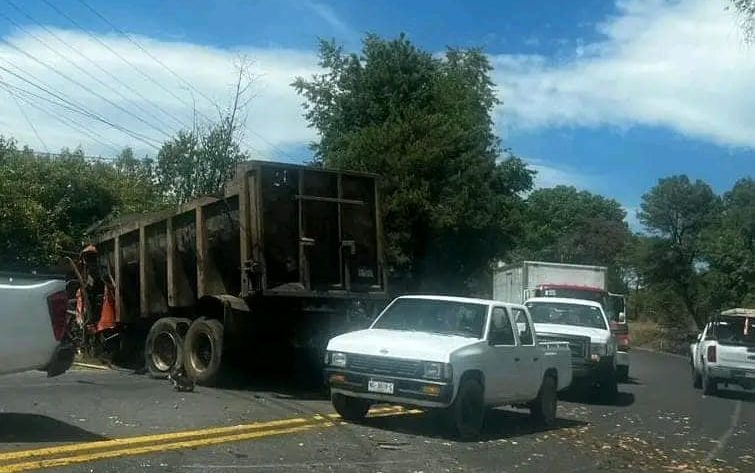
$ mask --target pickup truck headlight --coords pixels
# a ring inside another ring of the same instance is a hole
[[[608,348],[607,344],[603,343],[592,343],[591,346],[591,354],[595,354],[599,355],[604,356],[608,353]]]
[[[446,379],[450,379],[452,376],[452,369],[450,364],[448,364],[437,362],[424,362],[424,370],[423,377],[427,379],[439,380]]]
[[[329,355],[329,364],[332,366],[344,368],[347,366],[347,354],[340,352],[330,352]]]

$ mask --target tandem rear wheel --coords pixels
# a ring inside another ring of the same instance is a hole
[[[158,379],[164,379],[168,377],[169,373],[183,363],[184,343],[184,336],[192,323],[190,319],[174,317],[164,317],[156,321],[150,328],[145,344],[144,357],[147,371],[151,377]]]

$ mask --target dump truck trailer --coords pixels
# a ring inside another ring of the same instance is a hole
[[[98,249],[100,271],[111,276],[115,294],[116,319],[121,326],[148,325],[143,351],[148,371],[155,377],[164,377],[181,365],[199,384],[213,384],[225,359],[238,355],[249,361],[287,363],[304,353],[319,360],[328,339],[336,334],[368,325],[387,301],[377,176],[276,163],[251,161],[240,164],[221,195],[202,197],[167,211],[124,219],[97,229],[92,238]]]

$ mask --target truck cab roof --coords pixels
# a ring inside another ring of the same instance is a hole
[[[398,299],[420,299],[442,301],[464,303],[469,303],[487,305],[491,305],[511,307],[523,307],[519,304],[515,304],[503,302],[495,300],[487,299],[473,298],[452,296],[432,295],[407,295],[398,297]],[[547,298],[551,300],[556,298]]]
[[[600,308],[602,310],[602,305],[598,302],[582,299],[565,298],[555,297],[535,297],[526,300],[525,303],[534,302],[557,303],[562,303],[587,306]]]
[[[732,308],[734,309],[725,310],[721,312],[721,316],[734,316],[751,317],[755,317],[755,309],[745,308]]]

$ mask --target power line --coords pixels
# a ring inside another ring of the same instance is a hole
[[[78,104],[24,77],[5,67],[0,65],[0,69],[12,75],[22,81],[29,84],[45,93],[62,101],[64,106],[45,97],[35,95],[36,97],[67,109],[106,124],[158,150],[160,149],[155,143],[160,143],[137,132],[111,122],[98,114],[90,111]],[[0,57],[1,60],[21,71],[25,72],[9,61]],[[26,74],[38,81],[40,80],[28,73]]]
[[[24,110],[20,103],[18,98],[15,94],[10,88],[6,87],[5,89],[8,94],[12,97],[18,108],[27,123],[33,131],[33,132],[46,151],[49,152],[49,149],[32,122]]]
[[[0,42],[4,43],[16,51],[22,54],[38,64],[53,72],[98,98],[106,102],[125,113],[131,116],[146,125],[161,133],[168,138],[172,136],[160,128],[128,110],[88,87],[75,79],[72,78],[66,74],[33,56],[26,51],[3,38],[0,38]],[[12,19],[1,13],[0,15],[10,22],[15,23]]]
[[[182,77],[158,58],[153,55],[139,43],[109,20],[95,9],[83,0],[79,0],[80,3],[125,38],[158,64],[196,93],[200,95],[211,104],[217,108],[218,104],[202,92],[196,88],[189,82]]]
[[[116,154],[120,151],[117,145],[111,142],[110,143],[106,142],[106,138],[90,129],[87,129],[85,126],[69,117],[65,117],[56,114],[44,108],[38,104],[36,104],[27,97],[22,96],[21,99],[25,101],[30,106],[48,115],[60,123],[77,132],[85,134],[95,142],[105,147],[112,149]]]
[[[101,40],[95,35],[86,29],[80,24],[48,0],[43,0],[43,2],[60,15],[66,19],[79,29],[83,31],[89,36],[106,49],[117,57],[126,64],[132,68],[145,78],[186,106],[191,108],[191,105],[162,84],[147,74]]]
[[[46,26],[38,21],[10,0],[6,0],[7,3],[54,38],[73,52],[123,87],[139,98],[148,103],[161,112],[166,116],[170,118],[182,128],[188,128],[183,121],[179,119],[174,115],[150,100],[134,89],[115,75],[102,67],[96,62],[69,44]],[[140,107],[139,108],[144,112],[156,119],[158,118],[150,114]],[[124,96],[121,97],[127,100]]]

